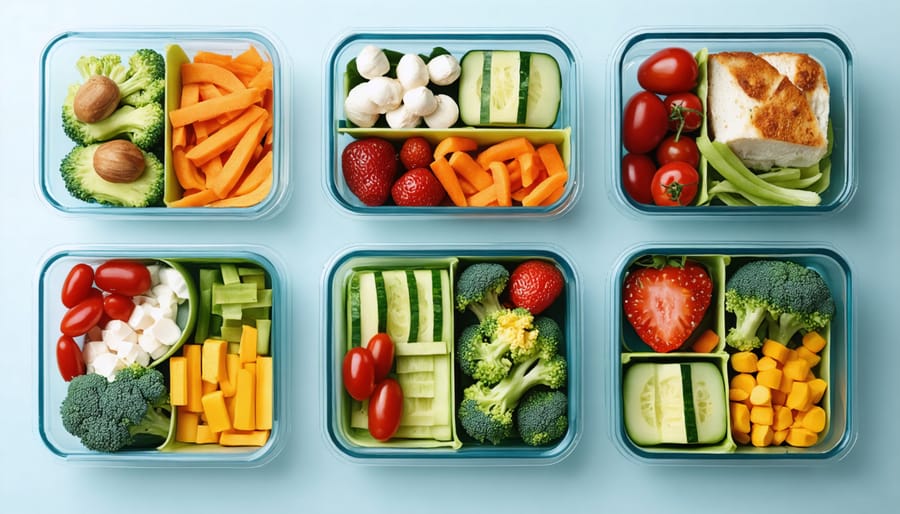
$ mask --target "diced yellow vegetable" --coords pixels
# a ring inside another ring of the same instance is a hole
[[[788,377],[796,381],[805,381],[810,370],[809,362],[801,358],[797,358],[797,359],[786,362],[783,369],[784,376]]]
[[[187,373],[187,362],[185,357],[181,356],[174,356],[169,359],[170,389],[170,401],[173,406],[185,406],[188,402]]]
[[[202,356],[201,375],[203,381],[213,384],[218,384],[221,376],[227,375],[226,363],[227,343],[225,340],[208,339],[202,343]]]
[[[783,373],[782,370],[777,368],[773,368],[759,371],[756,376],[756,380],[759,384],[769,388],[770,389],[779,389],[781,382]]]
[[[802,344],[805,348],[814,353],[818,353],[822,351],[826,344],[826,340],[821,335],[814,331],[812,331],[803,335],[802,340]]]
[[[821,406],[812,406],[809,410],[800,414],[799,417],[800,424],[804,427],[816,433],[822,432],[824,430],[826,423],[826,412]]]
[[[791,409],[783,405],[778,405],[774,407],[774,417],[773,428],[776,432],[784,430],[790,427],[793,423],[793,415]]]
[[[252,431],[225,431],[220,434],[219,444],[223,446],[263,446],[267,441],[270,432],[266,430],[254,430]]]
[[[741,389],[745,391],[749,394],[757,383],[756,378],[750,374],[742,373],[734,376],[731,380],[730,387],[737,389]]]
[[[750,420],[753,425],[764,425],[769,426],[773,424],[774,418],[773,408],[771,406],[763,405],[754,405],[750,410]]]
[[[769,356],[764,356],[758,359],[757,366],[757,370],[760,372],[774,369],[778,368],[780,364],[773,358]]]
[[[808,384],[810,391],[811,400],[814,405],[820,402],[827,388],[827,382],[821,378],[817,378],[812,380],[808,381]]]
[[[757,370],[757,364],[758,358],[755,353],[748,351],[744,351],[740,352],[737,352],[731,355],[730,360],[733,369],[740,373],[755,373]]]
[[[751,404],[755,406],[767,405],[771,405],[771,396],[770,389],[763,385],[756,385],[751,391],[749,398]]]
[[[774,445],[780,445],[785,442],[788,432],[789,434],[789,429],[783,429],[781,430],[775,430],[773,434],[773,438],[772,443]]]
[[[769,425],[757,424],[753,426],[751,433],[751,441],[754,446],[759,447],[766,447],[772,444],[774,434],[772,429]]]
[[[202,412],[202,406],[201,399],[202,395],[201,360],[201,346],[196,344],[186,344],[182,346],[184,356],[187,362],[187,371],[186,375],[187,381],[187,410],[197,413]]]
[[[746,390],[738,388],[729,388],[729,400],[738,402],[742,402],[749,399],[750,395]]]
[[[272,427],[273,409],[273,364],[272,357],[267,357],[259,356],[256,362],[256,399],[255,426],[257,430],[270,430]]]
[[[809,363],[810,368],[815,367],[821,361],[821,357],[817,354],[811,351],[804,346],[799,346],[796,350],[798,356]]]
[[[202,424],[197,426],[196,441],[194,441],[198,444],[211,444],[218,443],[219,439],[219,432],[215,432],[211,429],[209,425]]]
[[[799,427],[791,427],[786,437],[786,442],[792,446],[799,447],[809,447],[813,445],[817,442],[817,434],[805,428]]]
[[[238,430],[255,430],[255,377],[253,372],[243,368],[238,371],[234,406],[235,412],[233,420],[233,427]]]
[[[733,431],[732,434],[734,440],[737,444],[744,445],[750,444],[751,441],[750,434],[748,433]]]
[[[220,432],[232,428],[232,423],[227,411],[223,395],[220,389],[202,396],[202,402],[203,406],[209,428],[214,432]]]
[[[806,382],[794,381],[792,385],[791,391],[788,395],[786,402],[787,407],[796,410],[803,411],[808,410],[811,404],[811,400],[809,387]]]
[[[788,359],[790,351],[785,345],[777,341],[767,339],[762,346],[762,354],[770,357],[780,363],[785,363]]]
[[[257,330],[255,327],[248,325],[243,325],[240,343],[240,360],[242,364],[255,361],[257,356]]]
[[[734,431],[738,432],[749,433],[751,428],[750,414],[750,410],[745,404],[738,402],[730,402],[730,408],[732,427]]]
[[[788,394],[791,392],[794,380],[786,375],[782,375],[781,381],[778,387],[778,390],[786,394]]]
[[[191,411],[184,407],[178,407],[176,415],[176,441],[191,443],[196,442],[197,433],[197,429],[199,422],[199,414]]]
[[[775,405],[784,406],[786,402],[787,393],[776,389],[777,390],[771,390],[772,402],[773,406]]]

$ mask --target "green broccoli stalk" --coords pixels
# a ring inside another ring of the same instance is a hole
[[[482,321],[493,313],[502,309],[498,296],[504,291],[509,279],[509,272],[503,265],[496,263],[476,263],[469,266],[461,273],[456,285],[456,308],[461,312],[468,309],[474,313],[478,320]]]
[[[100,144],[93,144],[88,146],[76,146],[66,155],[61,163],[60,170],[66,188],[72,196],[83,201],[125,207],[147,207],[161,204],[163,199],[165,170],[161,161],[152,153],[142,150],[145,164],[143,173],[135,181],[120,183],[109,182],[96,173],[93,164],[93,157]]]
[[[131,447],[148,437],[158,440],[166,440],[170,429],[171,409],[164,377],[160,371],[135,364],[117,372],[112,383],[100,375],[92,373],[73,378],[68,387],[67,394],[61,405],[60,411],[64,429],[80,439],[87,449],[103,452],[114,452]]]
[[[548,444],[557,440],[564,436],[568,429],[568,419],[567,415],[568,403],[567,397],[563,392],[540,389],[533,389],[527,393],[520,403],[516,411],[516,422],[521,439],[528,445],[536,446]]]
[[[534,386],[543,385],[555,390],[564,385],[567,377],[567,362],[561,355],[547,355],[539,351],[537,356],[513,366],[508,375],[492,388],[478,381],[464,390],[464,398],[458,410],[458,417],[463,428],[469,435],[480,442],[489,441],[494,444],[498,444],[504,439],[511,436],[514,428],[513,413],[523,395]]]
[[[765,337],[788,345],[795,334],[821,329],[829,323],[835,312],[834,299],[825,281],[816,271],[791,261],[777,260],[759,260],[747,263],[737,270],[726,283],[725,302],[726,311],[735,313],[736,323],[726,336],[726,343],[739,350],[751,350],[762,346],[761,334],[765,332]]]
[[[87,145],[117,138],[126,138],[144,150],[152,150],[162,139],[165,128],[165,116],[162,106],[158,103],[150,103],[140,107],[125,105],[118,107],[109,117],[94,123],[87,123],[79,120],[75,114],[73,104],[75,95],[78,89],[78,85],[73,85],[69,89],[63,105],[62,114],[63,129],[67,136],[80,145]]]

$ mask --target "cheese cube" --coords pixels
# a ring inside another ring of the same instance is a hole
[[[205,416],[210,429],[214,432],[220,432],[232,428],[232,423],[227,411],[223,395],[221,391],[217,390],[204,395],[201,399]]]
[[[174,356],[169,359],[170,391],[170,401],[173,406],[182,406],[187,405],[188,398],[187,375],[187,359],[183,356]]]
[[[253,372],[243,368],[237,371],[237,377],[236,390],[234,400],[234,406],[235,412],[233,422],[233,428],[240,430],[255,430],[255,413],[256,409],[255,404],[255,377]]]

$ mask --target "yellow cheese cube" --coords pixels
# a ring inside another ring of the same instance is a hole
[[[225,431],[220,434],[219,444],[223,446],[263,446],[267,441],[270,432],[266,430],[253,430],[251,431]]]
[[[240,359],[241,363],[255,362],[257,356],[257,330],[255,327],[247,325],[243,325],[240,343]]]
[[[255,430],[255,376],[252,371],[245,369],[241,369],[238,371],[234,406],[235,412],[233,420],[233,428],[240,430]]]
[[[181,356],[174,356],[169,359],[170,383],[170,401],[173,406],[185,406],[188,402],[187,373],[187,362],[185,357]]]
[[[219,384],[226,398],[234,396],[237,380],[237,373],[241,366],[240,358],[239,354],[229,353],[226,356],[226,363],[227,379]]]
[[[228,415],[222,391],[217,390],[202,397],[202,402],[208,425],[213,432],[220,432],[232,428],[232,422]]]
[[[256,367],[256,399],[255,426],[257,430],[270,430],[272,427],[273,409],[273,364],[272,357],[265,357],[261,356],[257,358]]]
[[[183,442],[192,443],[196,442],[197,430],[199,422],[199,414],[191,411],[184,407],[178,407],[176,414],[176,441]]]
[[[187,371],[186,375],[187,381],[187,410],[197,413],[202,412],[202,406],[201,399],[202,395],[201,360],[201,346],[196,344],[186,344],[182,346],[184,356],[187,362]]]
[[[215,432],[211,429],[209,425],[202,424],[197,426],[196,443],[199,444],[213,444],[218,443],[219,437],[219,432]]]
[[[202,368],[201,375],[203,381],[214,384],[218,384],[220,376],[227,375],[226,363],[227,343],[225,340],[208,339],[202,345]]]

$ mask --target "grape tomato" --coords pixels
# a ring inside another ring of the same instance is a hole
[[[395,379],[387,378],[377,384],[369,400],[368,413],[368,426],[370,434],[376,439],[383,441],[387,441],[395,434],[399,427],[402,414],[403,396],[401,387]]]

